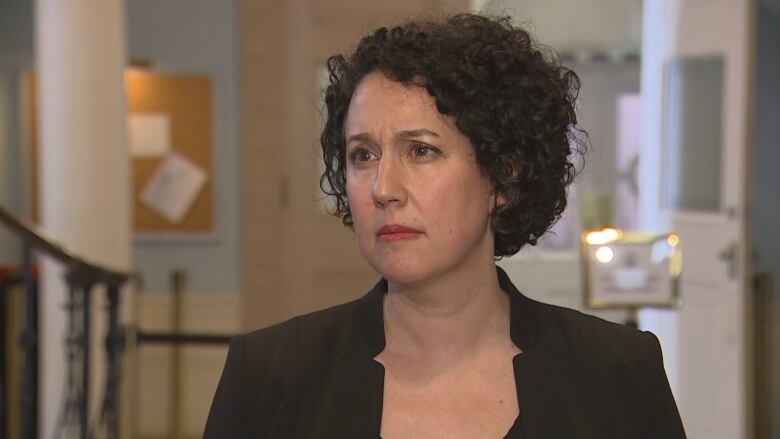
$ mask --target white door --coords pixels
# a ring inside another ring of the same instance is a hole
[[[683,256],[683,272],[681,280],[682,308],[677,311],[644,311],[641,320],[642,327],[653,331],[661,338],[667,370],[688,435],[692,439],[735,439],[751,437],[749,368],[750,344],[750,294],[746,254],[746,175],[750,98],[750,24],[753,5],[749,0],[664,0],[645,3],[643,26],[642,90],[645,115],[641,165],[641,222],[644,228],[676,231],[681,237]]]

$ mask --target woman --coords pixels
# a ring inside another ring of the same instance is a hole
[[[574,176],[573,158],[579,152],[574,103],[579,84],[576,75],[545,54],[523,30],[512,26],[508,20],[461,14],[436,22],[411,22],[389,29],[383,28],[364,38],[350,57],[334,56],[328,62],[331,83],[326,92],[327,120],[321,139],[326,167],[322,184],[336,200],[336,214],[355,231],[360,251],[383,278],[369,293],[355,301],[295,319],[234,339],[206,426],[205,438],[512,438],[679,438],[686,437],[663,369],[660,346],[654,335],[525,298],[495,264],[495,259],[514,254],[526,244],[534,244],[566,207],[566,188]]]

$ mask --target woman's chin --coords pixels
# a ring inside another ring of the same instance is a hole
[[[411,285],[416,284],[425,280],[431,275],[431,270],[424,267],[423,264],[411,263],[411,261],[382,261],[376,264],[371,264],[388,282],[401,285]]]

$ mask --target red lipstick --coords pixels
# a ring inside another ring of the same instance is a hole
[[[422,232],[416,229],[410,227],[398,225],[385,225],[380,228],[377,233],[378,241],[389,242],[415,238],[421,234]]]

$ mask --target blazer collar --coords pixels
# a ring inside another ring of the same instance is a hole
[[[533,300],[520,293],[503,270],[496,266],[499,285],[509,295],[510,307],[510,337],[522,352],[513,359],[519,406],[522,437],[543,439],[577,437],[583,426],[582,415],[574,403],[577,386],[574,372],[575,362],[572,356],[569,340],[555,317],[557,313],[552,312],[553,307]],[[381,419],[381,404],[384,369],[373,360],[385,347],[383,312],[383,297],[387,290],[387,280],[381,279],[374,288],[360,299],[357,309],[357,317],[376,379],[376,393],[373,403],[372,430],[378,432]]]
[[[499,284],[503,291],[508,294],[510,305],[510,336],[515,345],[525,352],[532,350],[537,342],[539,323],[537,314],[532,311],[534,302],[519,292],[503,269],[496,267]],[[368,352],[372,359],[381,353],[385,346],[383,306],[383,299],[388,289],[387,281],[383,277],[369,292],[360,299],[357,316],[365,341]]]

